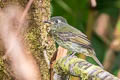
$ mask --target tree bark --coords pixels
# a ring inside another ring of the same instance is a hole
[[[50,0],[34,0],[33,4],[32,4],[31,8],[28,13],[29,15],[29,27],[27,31],[27,34],[25,34],[26,43],[27,41],[28,45],[26,46],[29,46],[30,50],[32,53],[37,62],[37,63],[39,66],[41,74],[41,80],[49,80],[49,72],[50,60],[52,56],[56,49],[55,50],[55,45],[53,39],[49,36],[48,32],[49,28],[49,25],[44,24],[43,21],[48,20],[50,16]],[[0,39],[0,80],[13,80],[13,78],[10,73],[13,73],[10,70],[8,66],[9,66],[9,62],[4,61],[2,57],[3,57],[5,51]],[[9,4],[19,4],[24,7],[25,7],[28,1],[26,0],[1,0],[0,3],[0,7],[3,8],[7,6]]]
[[[31,10],[30,13],[33,20],[30,24],[31,24],[31,29],[29,31],[27,35],[27,39],[29,40],[30,46],[34,56],[35,56],[36,59],[38,64],[39,64],[40,68],[41,76],[42,76],[42,80],[49,80],[49,70],[50,62],[48,62],[47,63],[47,58],[45,58],[46,53],[48,57],[48,60],[50,61],[50,60],[52,56],[55,51],[55,45],[52,39],[48,34],[49,26],[44,24],[43,21],[48,20],[50,16],[50,0],[35,0]]]

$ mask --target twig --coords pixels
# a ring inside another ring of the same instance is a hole
[[[20,19],[20,21],[19,25],[23,24],[25,18],[29,9],[30,9],[30,7],[34,0],[29,0],[29,2],[28,2],[24,11]]]

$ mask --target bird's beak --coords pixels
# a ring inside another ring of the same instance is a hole
[[[52,24],[52,22],[48,20],[49,21],[44,21],[44,23]]]

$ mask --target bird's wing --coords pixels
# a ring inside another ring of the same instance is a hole
[[[61,40],[68,41],[75,43],[85,48],[92,49],[90,41],[87,39],[87,36],[78,30],[69,25],[70,26],[66,26],[61,28],[57,31],[56,35],[58,35],[58,36]]]
[[[78,37],[71,38],[70,41],[75,43],[85,48],[92,49],[90,41],[84,38],[82,38],[78,36]]]

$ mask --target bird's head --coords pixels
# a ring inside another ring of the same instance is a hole
[[[67,20],[64,18],[60,16],[55,16],[57,17],[52,17],[50,20],[46,21],[43,22],[46,23],[47,23],[51,25],[51,29],[56,29],[62,27],[66,22],[67,24]]]

